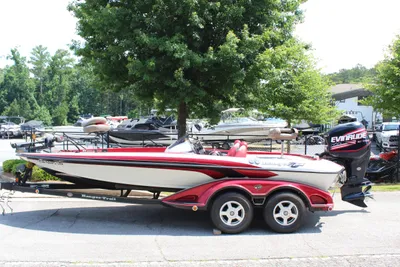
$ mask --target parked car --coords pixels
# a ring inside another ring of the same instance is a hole
[[[380,127],[376,130],[375,134],[376,138],[376,143],[379,148],[384,151],[389,150],[395,149],[398,147],[398,143],[399,133],[400,122],[385,122],[380,125]]]

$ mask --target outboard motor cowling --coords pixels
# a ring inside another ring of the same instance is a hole
[[[329,159],[338,163],[345,167],[347,177],[341,189],[342,200],[346,201],[355,205],[362,207],[367,207],[364,201],[365,197],[372,197],[372,195],[369,191],[371,188],[370,181],[364,177],[369,162],[371,141],[365,128],[360,122],[351,122],[338,125],[329,131],[326,136],[327,146],[325,154],[329,155]],[[363,186],[367,186],[363,192],[362,188]]]

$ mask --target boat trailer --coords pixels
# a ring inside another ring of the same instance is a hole
[[[131,191],[132,190],[121,190],[121,195],[117,196],[108,194],[101,194],[76,191],[84,189],[88,190],[92,189],[95,190],[99,189],[80,185],[60,183],[31,183],[19,184],[16,182],[6,182],[4,183],[0,183],[0,207],[2,211],[2,215],[5,215],[7,207],[12,214],[13,210],[9,204],[15,192],[30,193],[63,197],[71,198],[75,198],[104,201],[133,204],[161,204],[161,200],[159,199],[160,193],[158,192],[153,192],[153,198],[137,197],[128,197]]]

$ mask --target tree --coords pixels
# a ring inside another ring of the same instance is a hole
[[[385,59],[377,64],[376,68],[377,72],[377,75],[373,82],[364,86],[371,91],[373,95],[363,100],[363,104],[372,105],[376,111],[381,112],[385,115],[400,118],[400,47],[400,36],[397,36],[396,40],[389,46],[388,54],[385,55]]]
[[[74,67],[70,85],[71,89],[68,96],[71,100],[75,96],[78,101],[77,106],[79,107],[79,111],[84,114],[99,114],[122,115],[127,114],[131,109],[136,107],[139,101],[134,97],[133,92],[129,91],[121,92],[114,92],[110,89],[104,88],[104,84],[100,82],[95,74],[91,64],[79,64]]]
[[[357,64],[354,68],[350,69],[340,69],[339,72],[332,73],[327,75],[335,84],[350,83],[359,83],[371,81],[375,76],[376,75],[376,71],[374,68],[368,69],[360,64]]]
[[[34,47],[31,53],[30,61],[28,62],[32,64],[31,72],[37,80],[38,82],[39,91],[38,89],[37,97],[39,104],[42,104],[43,90],[43,86],[44,80],[46,76],[46,69],[49,63],[50,59],[50,54],[47,50],[47,48],[41,45]]]
[[[0,85],[3,81],[4,77],[4,70],[0,68]]]
[[[22,57],[17,49],[11,49],[11,55],[7,56],[15,63],[13,65],[9,66],[4,69],[4,77],[2,83],[0,83],[0,102],[2,102],[2,112],[5,112],[5,108],[8,103],[8,109],[13,101],[17,101],[19,107],[23,107],[22,102],[26,103],[28,105],[24,108],[21,108],[20,112],[21,111],[31,117],[31,108],[35,108],[38,106],[34,95],[34,84],[30,76],[29,68],[26,63],[26,59]],[[15,106],[13,108],[8,110],[7,112],[13,111]]]
[[[67,120],[71,122],[74,121],[76,121],[79,116],[80,112],[78,101],[78,97],[79,96],[75,95],[73,97],[72,95],[70,102],[69,100],[69,105],[67,117]]]
[[[59,49],[55,53],[51,58],[48,69],[48,78],[45,85],[48,91],[45,94],[46,103],[45,103],[49,110],[52,110],[53,120],[55,122],[59,125],[64,125],[68,122],[67,115],[69,111],[69,104],[71,100],[68,96],[71,89],[71,84],[74,62],[73,58],[71,57],[69,52],[65,50]],[[60,116],[65,116],[65,118],[61,118]],[[62,122],[62,124],[57,123]]]
[[[63,102],[53,110],[52,118],[53,120],[53,124],[56,125],[66,125],[68,121],[67,120],[67,116],[69,111],[68,104],[65,102]]]
[[[20,106],[17,100],[14,100],[9,106],[5,107],[5,108],[2,114],[8,116],[23,116],[20,114],[21,110]]]
[[[75,43],[73,47],[78,55],[83,57],[86,62],[92,62],[96,73],[107,86],[115,90],[131,90],[142,100],[152,101],[156,97],[159,101],[159,108],[178,108],[178,124],[180,137],[186,132],[186,119],[191,112],[206,116],[214,116],[219,113],[221,104],[228,105],[236,104],[239,96],[241,106],[250,103],[246,97],[260,80],[252,65],[263,52],[279,45],[291,38],[294,25],[301,19],[300,4],[303,0],[278,1],[272,0],[237,1],[223,0],[219,1],[167,0],[132,1],[124,0],[117,1],[89,0],[82,2],[76,0],[68,7],[78,19],[78,34],[86,40],[84,44]]]
[[[52,125],[52,118],[48,109],[43,105],[38,108],[34,110],[33,119],[41,121],[45,124],[43,125]]]
[[[267,113],[271,116],[285,119],[288,123],[290,128],[293,122],[304,120],[308,122],[317,123],[327,123],[337,116],[336,108],[332,102],[331,96],[328,90],[329,86],[328,80],[324,78],[316,68],[314,62],[310,56],[306,54],[306,49],[304,45],[294,40],[291,40],[275,48],[265,51],[259,61],[258,67],[264,78],[263,82],[259,85],[258,103],[258,109]]]
[[[50,91],[52,95],[51,99],[53,107],[56,107],[62,103],[62,102],[67,101],[67,96],[70,89],[70,76],[72,73],[73,64],[73,60],[70,55],[68,51],[59,49],[51,58],[48,73],[49,77],[48,86]]]
[[[7,116],[18,116],[23,117],[28,120],[33,119],[32,112],[32,110],[29,103],[26,99],[21,99],[23,100],[15,100],[8,106],[4,109],[3,114]]]

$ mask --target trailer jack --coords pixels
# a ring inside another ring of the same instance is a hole
[[[6,212],[6,207],[10,212],[12,215],[13,211],[13,210],[9,204],[11,201],[10,202],[11,197],[14,193],[16,191],[5,191],[1,190],[0,193],[0,206],[2,213],[3,217],[4,216]]]

